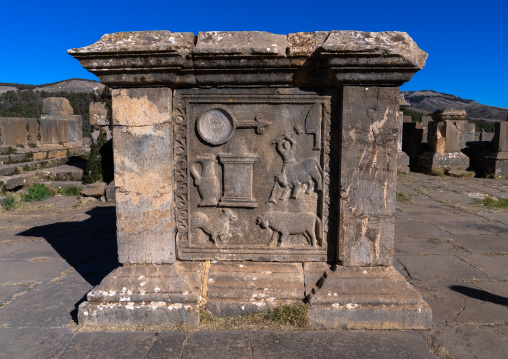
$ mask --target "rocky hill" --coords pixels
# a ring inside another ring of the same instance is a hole
[[[473,100],[463,99],[453,95],[441,93],[430,90],[424,90],[422,91],[401,91],[404,95],[406,100],[412,109],[418,109],[424,111],[433,112],[440,109],[450,108],[457,109],[466,109],[468,118],[496,121],[503,121],[508,120],[508,109],[480,104]]]
[[[39,91],[43,91],[51,93],[54,92],[59,92],[63,91],[71,93],[92,93],[93,87],[98,87],[102,88],[105,86],[99,82],[91,80],[79,79],[71,79],[53,83],[37,85],[30,85],[7,83],[0,83],[0,94],[4,93],[8,91],[30,90]]]

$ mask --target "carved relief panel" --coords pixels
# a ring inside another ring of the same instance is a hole
[[[336,96],[292,89],[212,90],[194,89],[190,90],[176,90],[173,101],[175,172],[176,237],[178,258],[191,260],[200,259],[279,261],[321,261],[329,259],[332,234],[329,227],[330,207],[330,172],[331,108]]]

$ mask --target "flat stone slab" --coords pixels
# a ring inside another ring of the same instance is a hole
[[[494,234],[484,234],[480,235],[468,234],[464,234],[460,235],[450,235],[449,237],[452,241],[466,249],[475,253],[483,253],[504,252],[508,253],[508,241]]]
[[[455,256],[451,255],[430,255],[426,256],[398,256],[397,260],[404,266],[413,280],[426,281],[436,281],[460,279],[460,280],[473,279],[484,279],[488,278],[488,275],[461,260]]]
[[[508,335],[508,328],[505,326],[483,327],[475,326],[444,326],[440,327],[434,327],[429,331],[422,331],[421,334],[431,342],[444,347],[446,352],[455,358],[468,359],[478,358],[501,359],[508,357],[508,342],[506,339]]]
[[[252,357],[252,349],[250,345],[249,331],[232,331],[210,332],[194,332],[188,336],[185,347],[182,353],[182,358],[194,359],[211,358],[248,358]]]
[[[428,328],[431,323],[431,309],[423,300],[421,296],[393,266],[380,267],[338,267],[334,270],[322,263],[304,263],[306,295],[311,304],[309,311],[309,317],[313,326],[326,328],[371,329],[396,328],[400,329],[413,328]]]
[[[188,336],[188,334],[183,333],[175,331],[169,332],[162,332],[158,334],[157,340],[150,349],[144,358],[145,359],[158,359],[162,358],[169,359],[182,359],[182,353],[184,345]],[[210,350],[210,347],[206,348]],[[222,355],[219,356],[223,357]]]
[[[374,359],[383,358],[402,358],[406,359],[411,358],[427,359],[436,358],[417,332],[392,331],[348,331],[336,330],[334,331],[290,332],[257,331],[250,333],[251,340],[252,358],[275,359],[283,358],[308,359],[321,358],[325,359],[346,358],[370,358]]]
[[[303,268],[301,263],[246,262],[220,262],[212,261],[209,271],[207,282],[207,292],[206,309],[216,316],[231,315],[236,315],[254,312],[266,311],[281,305],[302,302],[304,298],[304,283]]]
[[[483,255],[474,253],[472,254],[465,254],[460,256],[473,266],[477,267],[493,279],[500,280],[506,279],[506,274],[508,267],[508,255]]]
[[[60,358],[75,334],[66,328],[57,329],[43,328],[0,328],[0,357],[5,358],[27,359],[30,358]]]
[[[143,324],[152,325],[159,325],[183,322],[192,325],[198,324],[199,320],[198,310],[201,288],[203,264],[199,262],[182,262],[172,265],[134,265],[117,268],[103,279],[102,283],[87,294],[87,301],[79,306],[78,322],[82,325],[134,325],[139,323],[140,318],[143,318]]]
[[[62,272],[71,266],[65,261],[60,259],[40,258],[36,258],[33,260],[0,260],[0,272],[2,276],[0,280],[0,285],[9,284],[26,284],[36,282],[40,282],[47,283],[57,276]]]
[[[73,323],[74,318],[71,313],[75,311],[75,304],[83,298],[83,294],[92,287],[88,284],[76,285],[46,284],[41,284],[36,286],[9,304],[0,311],[0,321],[6,328],[63,328]]]
[[[140,359],[144,358],[156,339],[155,333],[151,332],[119,332],[115,333],[109,332],[95,332],[91,333],[80,333],[76,335],[61,357],[61,359],[73,359],[83,357],[85,353],[87,358],[133,358]]]
[[[0,286],[0,307],[2,307],[4,303],[5,303],[9,301],[18,293],[24,292],[29,287],[26,285],[3,285],[5,286]]]
[[[455,280],[455,281],[432,282],[420,283],[415,284],[418,290],[429,304],[433,311],[433,325],[452,325],[460,323],[475,323],[483,325],[498,325],[508,322],[508,308],[503,304],[503,297],[490,292],[486,290],[482,290],[479,285]],[[496,283],[494,282],[485,282],[488,283]]]

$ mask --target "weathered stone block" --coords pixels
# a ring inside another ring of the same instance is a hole
[[[171,159],[173,154],[172,134],[172,125],[168,123],[137,127],[115,126],[114,131],[115,180],[117,189],[116,197],[119,262],[124,263],[173,263],[175,259],[175,246],[174,242],[175,224],[173,218],[173,167]]]
[[[302,263],[235,262],[221,262],[213,261],[209,270],[206,287],[206,309],[216,316],[237,315],[270,310],[284,304],[301,303],[304,298],[304,281]]]
[[[138,88],[136,89],[116,89],[112,91],[113,101],[113,121],[114,125],[131,126],[147,126],[155,124],[167,123],[171,121],[171,102],[172,98],[170,88]]]
[[[100,197],[104,196],[106,188],[106,183],[102,182],[96,182],[98,183],[94,183],[83,186],[81,193],[81,195],[88,197]]]
[[[431,309],[418,292],[391,266],[384,266],[368,268],[338,266],[335,270],[331,270],[325,263],[304,263],[304,269],[306,293],[310,304],[309,314],[311,325],[319,328],[334,329],[391,329],[427,328],[432,324],[432,318]]]
[[[495,125],[495,134],[493,139],[492,142],[493,149],[497,151],[498,152],[508,152],[508,122],[496,122]]]
[[[33,155],[33,160],[39,160],[47,158],[47,153],[46,151],[43,151],[39,152],[34,152]]]
[[[47,158],[54,158],[63,157],[67,156],[67,150],[54,150],[52,151],[48,151],[47,154]]]
[[[199,312],[200,290],[203,272],[203,264],[199,262],[184,262],[171,265],[135,265],[117,268],[111,273],[96,287],[87,294],[87,301],[79,305],[78,316],[79,324],[92,325],[135,325],[141,322],[146,325],[168,325],[182,322],[191,325],[197,325],[199,321]]]
[[[389,264],[393,249],[393,214],[395,210],[395,191],[397,160],[397,150],[396,146],[397,132],[398,88],[358,87],[344,87],[343,94],[340,187],[338,259],[346,266],[369,266]]]
[[[26,128],[27,130],[27,136],[26,138],[27,144],[31,145],[35,145],[37,144],[39,129],[39,125],[37,119],[33,118],[27,118],[25,120],[27,124]]]
[[[102,102],[91,102],[89,106],[89,115],[90,125],[95,126],[108,126],[109,122],[107,116],[107,111],[106,104]]]
[[[51,117],[43,116],[40,120],[39,130],[40,132],[40,140],[37,142],[40,144],[56,144],[60,141],[59,128],[59,121]]]
[[[72,107],[69,102],[66,98],[56,97],[51,97],[43,99],[43,114],[52,115],[73,115],[73,111]]]
[[[21,118],[0,118],[0,135],[1,133],[0,144],[3,146],[9,146],[14,147],[17,145],[23,145],[27,144],[27,119]]]

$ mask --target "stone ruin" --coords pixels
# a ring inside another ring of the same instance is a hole
[[[469,142],[467,143],[470,149],[467,153],[471,160],[471,165],[478,174],[485,176],[492,175],[496,177],[498,176],[508,178],[508,122],[495,122],[495,132],[492,141],[483,141]]]
[[[308,302],[311,325],[324,328],[425,328],[431,325],[431,310],[419,294],[392,266],[393,249],[399,101],[399,87],[423,67],[427,56],[406,33],[341,31],[277,35],[264,32],[203,32],[198,34],[151,31],[108,34],[89,46],[68,52],[112,90],[118,253],[120,265],[87,295],[87,301],[79,306],[78,321],[85,325],[101,325],[198,323],[200,308],[219,316],[265,311],[284,304]]]
[[[41,118],[24,118],[0,117],[0,152],[5,152],[9,147],[15,148],[18,156],[23,156],[27,153],[31,154],[32,159],[37,160],[47,158],[63,157],[70,153],[74,154],[76,149],[82,149],[83,145],[82,136],[82,117],[74,114],[72,107],[67,99],[59,97],[52,97],[43,99],[43,106]],[[13,162],[18,162],[15,155],[11,155]]]
[[[472,132],[468,129],[472,125],[473,141],[474,139],[474,125],[465,120],[467,114],[465,110],[447,109],[432,113],[432,121],[427,122],[428,135],[427,140],[429,147],[429,151],[420,155],[418,159],[418,164],[421,169],[430,174],[433,168],[440,168],[438,169],[451,168],[465,170],[469,167],[469,158],[460,150],[466,146],[463,140],[461,144],[461,135],[467,131]]]

